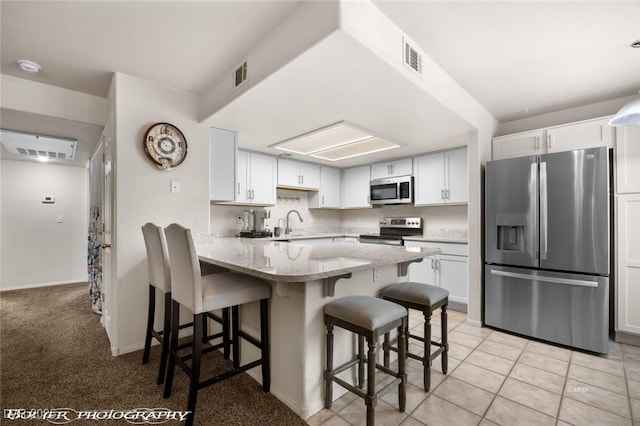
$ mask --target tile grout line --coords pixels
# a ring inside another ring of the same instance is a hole
[[[627,392],[627,399],[629,407],[629,411],[631,419],[631,424],[635,425],[633,408],[631,400],[631,394],[629,388],[629,379],[628,379],[625,366],[626,366],[625,353],[624,347],[621,347],[622,364],[624,380],[625,381],[625,385]]]
[[[509,377],[510,374],[514,369],[529,343],[528,341],[522,349],[518,357],[514,362],[508,373],[505,375],[505,379],[502,383],[499,388],[495,393],[490,403],[481,418],[481,422],[485,420],[493,422],[491,419],[487,419],[486,416],[488,412],[493,405],[506,381]]]
[[[574,354],[572,350],[570,356],[565,375],[560,401],[557,412],[556,417],[556,426],[561,421],[560,418],[560,414],[565,396],[565,392],[567,384],[569,372],[572,364],[573,362],[573,358]]]

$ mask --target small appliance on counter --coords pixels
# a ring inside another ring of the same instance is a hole
[[[270,216],[270,210],[255,210],[251,209],[249,210],[244,210],[242,220],[243,218],[244,225],[241,231],[235,236],[249,238],[259,238],[272,237],[272,232],[265,228],[264,219],[271,217]]]

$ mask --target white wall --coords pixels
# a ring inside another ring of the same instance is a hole
[[[117,308],[115,315],[116,341],[111,343],[115,355],[133,351],[143,347],[146,315],[148,281],[147,277],[146,254],[141,228],[148,221],[163,226],[176,222],[192,229],[192,233],[207,233],[209,229],[209,167],[209,128],[198,124],[199,100],[197,96],[116,72],[115,79],[115,199],[116,211],[112,254],[115,258],[115,293]],[[188,154],[183,164],[169,171],[161,171],[145,156],[142,141],[146,128],[157,122],[168,122],[177,126],[185,135],[188,145]],[[180,184],[180,193],[170,193],[170,180],[177,180]]]
[[[0,238],[0,272],[0,290],[23,288],[62,283],[87,281],[87,173],[84,168],[59,165],[1,159],[0,164],[0,229],[2,230]],[[42,199],[45,194],[55,195],[55,204],[43,204]],[[63,222],[57,223],[58,214],[62,216]]]

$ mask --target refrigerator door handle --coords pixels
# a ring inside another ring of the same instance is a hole
[[[530,165],[529,199],[530,209],[528,216],[528,237],[527,239],[529,243],[528,252],[530,253],[531,259],[538,260],[538,234],[537,225],[538,199],[537,195],[538,181],[538,177],[537,162],[535,162]]]
[[[541,162],[540,165],[540,259],[544,261],[547,257],[548,227],[548,201],[547,178],[547,173],[546,162]]]
[[[540,276],[525,274],[510,272],[499,270],[491,270],[491,274],[511,278],[523,279],[531,281],[547,282],[552,283],[568,285],[580,286],[585,287],[598,287],[598,283],[594,281],[577,280],[575,279],[559,278],[544,276]]]

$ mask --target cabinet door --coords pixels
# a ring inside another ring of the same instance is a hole
[[[250,187],[251,193],[251,203],[260,204],[275,204],[276,199],[275,190],[275,157],[256,153],[251,153],[250,160],[250,171],[251,183]]]
[[[412,158],[407,158],[405,159],[395,160],[390,163],[391,167],[391,176],[404,176],[413,174],[413,163]]]
[[[449,300],[460,303],[468,304],[468,280],[467,276],[468,264],[468,257],[445,255],[438,255],[438,272],[441,287],[449,291]]]
[[[300,169],[301,183],[299,186],[303,188],[314,189],[320,189],[320,166],[316,164],[308,163],[304,162],[300,162]]]
[[[241,203],[250,203],[250,198],[249,194],[250,188],[250,153],[246,151],[237,151],[236,164],[236,188],[235,201]]]
[[[626,194],[617,196],[616,208],[617,212],[617,261],[616,268],[618,284],[617,301],[617,330],[640,335],[640,286],[640,238],[640,194]]]
[[[340,169],[322,166],[320,171],[321,175],[320,192],[321,200],[321,207],[340,208],[341,194]]]
[[[416,205],[442,204],[444,201],[443,197],[445,188],[444,183],[444,153],[438,153],[416,157],[414,160],[416,164],[415,170],[414,181],[415,186],[414,191],[414,201]]]
[[[546,151],[549,153],[596,147],[605,146],[612,146],[613,135],[614,129],[608,125],[608,117],[603,119],[591,120],[568,125],[554,127],[547,129]]]
[[[437,286],[438,285],[436,273],[437,269],[436,268],[437,256],[433,257],[425,258],[421,261],[423,262],[411,263],[409,266],[409,277],[410,281]]]
[[[617,193],[640,193],[640,126],[626,126],[616,128],[616,189]]]
[[[235,133],[215,128],[210,128],[210,171],[209,175],[210,181],[210,201],[234,201],[236,198],[236,152]]]
[[[386,178],[391,175],[391,165],[388,161],[383,163],[376,163],[371,165],[371,179]]]
[[[446,203],[468,203],[468,176],[467,153],[467,148],[445,152],[445,190],[446,188],[445,199]]]
[[[277,181],[279,186],[294,187],[299,187],[301,184],[299,169],[299,163],[298,161],[282,158],[277,158]]]
[[[492,159],[495,160],[534,155],[540,154],[544,153],[543,130],[535,130],[537,131],[524,132],[511,135],[496,137],[492,139]]]
[[[347,208],[353,208],[370,207],[369,197],[371,174],[371,167],[368,165],[364,166],[356,167],[344,169],[342,199],[342,207]]]

